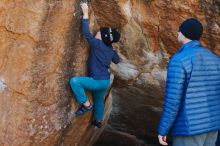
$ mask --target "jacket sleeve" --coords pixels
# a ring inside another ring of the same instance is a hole
[[[96,42],[97,41],[94,37],[90,32],[89,25],[89,20],[87,19],[82,19],[82,31],[83,35],[87,41],[92,47]]]
[[[114,49],[114,54],[112,60],[113,63],[118,64],[120,62],[120,58],[116,51]]]
[[[186,76],[185,71],[182,65],[179,61],[171,60],[168,66],[167,78],[166,85],[166,89],[164,99],[164,103],[162,115],[159,126],[158,131],[159,134],[163,136],[169,135],[168,134],[170,130],[173,125],[176,118],[181,105],[181,99],[183,98],[185,90],[184,88],[185,84],[185,80]]]

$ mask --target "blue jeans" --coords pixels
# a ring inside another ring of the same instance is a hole
[[[74,77],[70,79],[70,85],[77,101],[82,104],[86,102],[88,99],[88,97],[85,91],[85,89],[92,91],[93,97],[94,115],[95,120],[103,120],[104,112],[104,98],[107,90],[110,84],[110,80],[96,80],[91,77]]]
[[[215,132],[210,132],[197,135],[189,136],[179,136],[173,137],[173,146],[216,146],[216,142],[218,133],[218,131],[213,131]]]

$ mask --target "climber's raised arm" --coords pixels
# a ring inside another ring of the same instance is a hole
[[[90,32],[89,25],[89,13],[88,15],[89,11],[88,4],[86,3],[81,3],[82,12],[83,12],[82,28],[82,32],[85,38],[91,46],[92,45],[95,43],[96,39],[94,37]]]

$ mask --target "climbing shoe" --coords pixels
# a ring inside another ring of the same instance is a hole
[[[81,107],[79,107],[75,113],[76,116],[79,116],[84,114],[88,111],[92,110],[93,108],[93,106],[92,105],[85,107],[87,106],[81,105]]]
[[[100,121],[94,120],[91,122],[93,123],[91,124],[97,128],[101,128],[102,126],[102,122]]]

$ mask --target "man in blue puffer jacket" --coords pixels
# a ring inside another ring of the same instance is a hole
[[[159,135],[158,136],[160,144],[167,145],[167,135],[171,135],[173,138],[173,146],[214,146],[217,138],[218,131],[220,128],[220,57],[216,55],[209,50],[202,47],[199,41],[203,31],[202,25],[196,18],[191,18],[186,20],[179,26],[178,39],[183,45],[177,53],[171,57],[168,68],[165,97],[163,111],[158,131]]]

